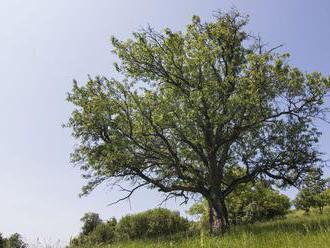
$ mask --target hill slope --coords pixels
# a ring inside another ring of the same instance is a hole
[[[165,239],[142,241],[144,240],[112,244],[112,245],[97,246],[104,248],[108,247],[115,248],[160,248],[171,247],[190,248],[197,247],[214,248],[218,247],[225,248],[266,248],[305,248],[309,247],[326,248],[330,248],[330,212],[321,215],[313,214],[310,216],[304,216],[300,211],[289,215],[286,219],[267,222],[254,224],[255,225],[242,226],[234,228],[227,234],[223,238],[213,237],[203,234],[194,237],[182,236],[173,237]],[[92,246],[85,246],[84,248],[97,247],[94,245]]]

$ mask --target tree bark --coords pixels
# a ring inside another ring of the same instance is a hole
[[[216,235],[222,235],[227,231],[229,227],[228,214],[224,199],[212,199],[214,200],[209,200],[209,215],[210,233]]]
[[[213,207],[211,201],[208,201],[209,207],[209,231],[212,235],[213,230],[214,220],[214,212]]]

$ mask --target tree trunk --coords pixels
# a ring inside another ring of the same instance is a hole
[[[227,231],[229,227],[228,214],[226,206],[224,200],[214,199],[216,200],[209,200],[209,215],[210,233],[213,234],[218,235],[222,235]]]
[[[213,230],[214,220],[214,213],[213,206],[211,202],[211,201],[208,202],[209,206],[209,231],[212,235]]]

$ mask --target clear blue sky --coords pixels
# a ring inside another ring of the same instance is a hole
[[[105,206],[118,197],[119,193],[102,187],[87,198],[79,199],[78,194],[83,183],[78,170],[69,165],[69,156],[74,144],[69,131],[61,128],[61,124],[67,120],[71,106],[65,102],[65,94],[70,90],[73,77],[83,83],[88,75],[111,75],[114,58],[111,53],[110,36],[114,35],[122,39],[128,38],[131,32],[149,24],[159,29],[170,27],[176,30],[181,29],[189,22],[193,14],[198,14],[205,20],[210,20],[213,11],[220,9],[227,10],[233,6],[252,17],[248,29],[261,37],[272,46],[285,43],[285,51],[291,52],[291,63],[307,71],[318,70],[329,75],[330,63],[330,14],[330,1],[326,0],[303,1],[299,0],[254,1],[186,0],[142,0],[136,1],[120,0],[0,0],[0,104],[1,108],[0,133],[0,231],[7,235],[14,232],[19,232],[30,241],[39,237],[46,240],[68,240],[70,236],[78,233],[80,226],[79,218],[87,211],[94,211],[100,213],[102,218],[117,217],[157,206],[161,198],[158,193],[145,190],[140,192],[131,199],[131,205],[127,202],[111,207]],[[324,133],[320,147],[326,153],[329,149],[330,143],[329,126],[321,122],[320,127]],[[178,203],[171,202],[166,206],[184,211],[188,207],[179,207]]]

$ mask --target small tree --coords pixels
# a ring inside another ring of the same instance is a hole
[[[314,207],[318,208],[320,214],[323,214],[323,210],[325,206],[329,205],[330,201],[329,193],[326,191],[324,191],[320,193],[315,196],[315,205]]]
[[[185,32],[175,32],[168,29],[161,33],[149,28],[133,34],[133,38],[123,42],[113,37],[114,52],[121,61],[114,66],[123,77],[122,82],[102,77],[90,78],[86,85],[80,86],[75,82],[68,99],[75,107],[68,124],[79,144],[72,156],[72,161],[80,167],[88,183],[83,189],[83,194],[87,194],[104,181],[113,186],[129,180],[132,184],[126,196],[118,200],[126,200],[133,192],[142,187],[156,188],[167,195],[167,199],[173,197],[183,197],[184,202],[196,194],[205,197],[216,218],[210,219],[213,232],[221,234],[229,227],[228,212],[225,201],[240,185],[261,177],[266,178],[282,187],[299,184],[311,167],[319,166],[320,157],[316,145],[320,134],[313,124],[315,118],[324,118],[324,97],[329,90],[330,80],[317,72],[305,73],[287,63],[288,54],[277,54],[274,48],[268,49],[244,30],[249,20],[234,10],[228,13],[218,13],[214,22],[204,23],[195,15]],[[244,173],[234,174],[238,164]]]
[[[305,179],[300,191],[297,195],[294,201],[295,208],[304,210],[307,215],[312,207],[317,208],[322,215],[323,211],[323,208],[330,203],[330,199],[330,195],[329,197],[327,186],[329,179],[322,178],[322,172],[318,170],[311,170],[308,174]]]
[[[85,213],[83,217],[80,219],[83,223],[82,230],[82,235],[87,235],[93,231],[98,225],[102,223],[102,221],[97,213],[89,212],[90,213]]]
[[[13,248],[27,248],[28,246],[23,240],[23,239],[21,235],[17,233],[13,234],[6,240],[6,246],[4,247]]]

